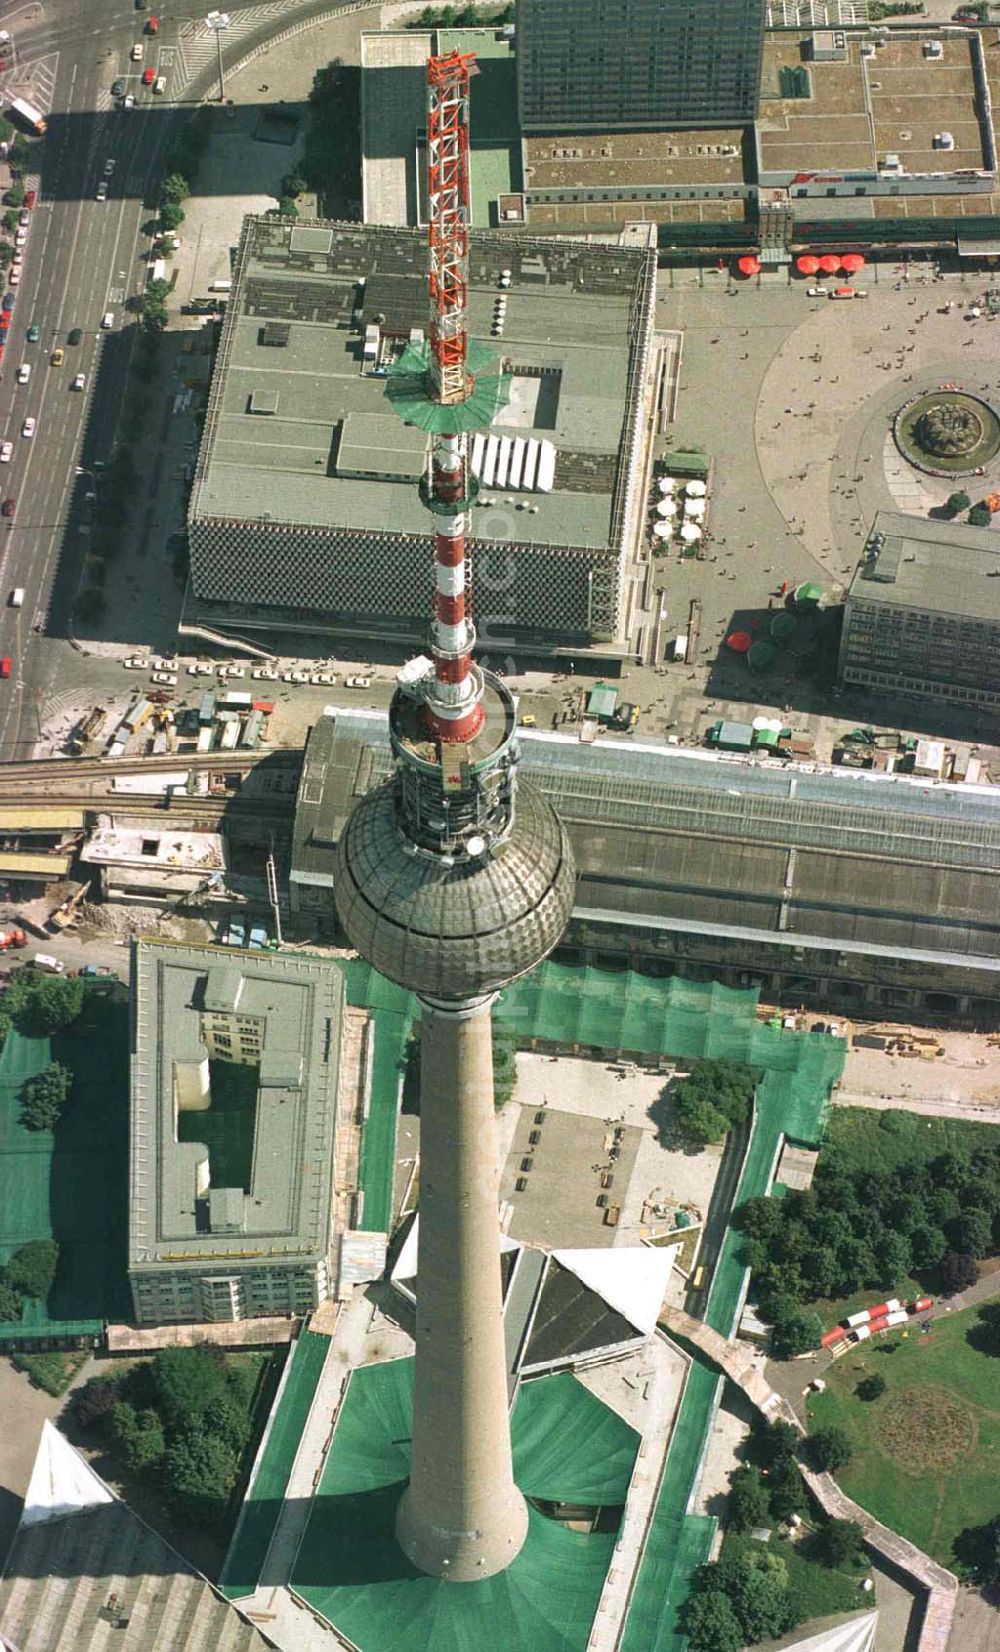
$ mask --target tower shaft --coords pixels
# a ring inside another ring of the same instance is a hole
[[[421,1027],[421,1150],[415,1379],[410,1482],[399,1508],[396,1536],[418,1569],[459,1582],[487,1577],[505,1568],[518,1554],[527,1530],[527,1509],[513,1481],[502,1313],[491,1031],[491,999],[446,1010],[423,1004]]]

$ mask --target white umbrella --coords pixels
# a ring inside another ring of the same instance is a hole
[[[693,543],[700,539],[702,531],[700,527],[691,522],[685,522],[680,529],[682,539],[688,543]]]
[[[693,518],[700,518],[705,514],[706,502],[702,499],[686,499],[684,505],[684,511],[686,517]]]
[[[673,526],[670,522],[664,521],[657,521],[653,527],[653,531],[654,535],[660,538],[667,538],[673,533]]]
[[[693,480],[686,483],[685,490],[687,497],[696,498],[704,497],[707,492],[707,486],[705,482],[700,480]]]
[[[671,493],[675,485],[675,479],[669,476],[659,477],[658,487],[661,494]]]
[[[671,498],[666,498],[658,501],[656,508],[659,515],[663,517],[670,517],[676,514],[677,508],[676,502]]]

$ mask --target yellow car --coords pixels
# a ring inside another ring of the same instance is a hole
[[[52,353],[50,357],[50,364],[54,367],[60,367],[64,361],[64,350],[61,348],[57,348]]]

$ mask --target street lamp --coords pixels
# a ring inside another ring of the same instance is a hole
[[[221,41],[223,33],[230,25],[231,19],[228,13],[212,10],[206,18],[206,25],[215,35],[217,47],[219,82],[219,100],[221,104],[225,101],[224,73]]]

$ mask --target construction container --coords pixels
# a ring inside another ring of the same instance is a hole
[[[208,724],[200,728],[198,736],[196,749],[198,753],[206,753],[213,750],[215,742],[215,730],[213,724]]]
[[[198,711],[198,719],[200,724],[204,726],[212,723],[215,714],[216,702],[216,694],[212,691],[208,691],[202,696]]]
[[[226,721],[222,729],[222,733],[219,745],[219,750],[234,750],[239,743],[240,727],[240,720],[235,717],[230,720]]]

